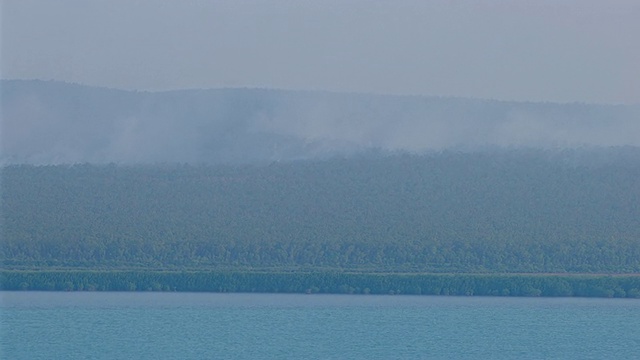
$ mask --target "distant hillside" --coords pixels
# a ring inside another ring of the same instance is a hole
[[[17,165],[2,168],[2,241],[0,263],[9,268],[57,267],[198,269],[318,269],[364,271],[419,272],[576,272],[623,273],[640,272],[640,148],[617,148],[586,151],[516,151],[488,153],[445,152],[428,156],[366,156],[343,159],[278,163],[262,166],[218,166],[166,165],[127,166],[105,165],[44,166]]]
[[[468,99],[285,91],[256,89],[187,90],[151,93],[113,90],[48,81],[3,80],[1,84],[1,163],[59,164],[64,163],[132,163],[165,162],[210,163],[248,163],[303,159],[317,159],[356,154],[373,149],[384,152],[405,151],[419,153],[445,149],[470,150],[491,147],[532,147],[545,148],[591,146],[640,146],[640,107],[574,104],[528,103]]]

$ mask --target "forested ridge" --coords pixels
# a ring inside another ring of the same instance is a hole
[[[0,258],[4,269],[138,269],[242,271],[320,271],[440,273],[640,273],[640,157],[637,147],[556,151],[528,150],[499,150],[470,153],[444,152],[423,155],[395,154],[370,154],[348,158],[255,165],[68,165],[46,166],[17,165],[2,167],[2,243]]]
[[[473,149],[484,146],[543,147],[614,146],[640,146],[638,123],[640,105],[602,105],[578,103],[518,102],[446,97],[403,96],[266,89],[213,89],[148,92],[115,90],[54,81],[24,80],[0,80],[0,113],[2,124],[2,140],[0,144],[0,164],[125,163],[180,162],[213,164],[325,159],[335,156],[348,156],[377,148],[387,151],[404,151],[421,152],[456,148]]]

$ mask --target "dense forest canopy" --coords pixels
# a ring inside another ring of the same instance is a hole
[[[623,273],[640,272],[640,149],[631,147],[557,151],[523,150],[472,152],[439,152],[428,155],[372,154],[326,160],[272,163],[268,165],[203,165],[167,164],[126,166],[85,164],[49,166],[15,165],[2,167],[2,243],[0,259],[5,268],[70,267],[196,269],[324,269],[359,271],[427,272],[590,272]]]
[[[598,297],[640,298],[640,275],[502,274],[423,274],[358,273],[327,271],[299,272],[213,271],[152,271],[139,269],[134,271],[94,270],[46,270],[37,271],[21,270],[0,270],[0,290],[79,291],[177,291],[200,292],[236,292],[305,293],[376,294],[509,296]]]

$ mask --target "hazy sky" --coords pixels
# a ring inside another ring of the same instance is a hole
[[[160,89],[235,87],[256,87],[475,97],[509,100],[616,103],[640,103],[640,1],[562,0],[410,1],[293,1],[160,1],[107,0],[103,1],[2,0],[1,78],[37,78],[129,89]]]

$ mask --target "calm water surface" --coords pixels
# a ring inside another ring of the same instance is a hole
[[[0,292],[0,359],[337,359],[635,359],[640,357],[640,301],[628,299],[441,297],[419,296],[307,295],[259,294],[51,292]]]

